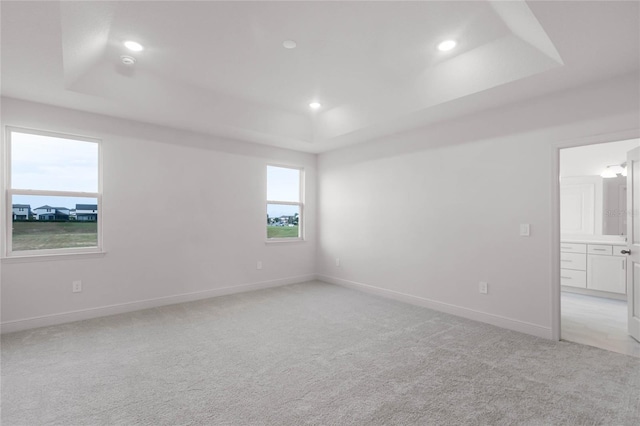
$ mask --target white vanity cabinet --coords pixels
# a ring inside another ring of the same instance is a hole
[[[609,244],[588,244],[569,242],[561,242],[561,285],[569,287],[584,289],[588,291],[612,293],[622,295],[626,295],[626,256],[620,255],[620,250],[626,248],[622,246]]]

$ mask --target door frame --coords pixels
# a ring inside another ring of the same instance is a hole
[[[555,142],[551,144],[551,214],[551,245],[550,250],[551,278],[550,307],[551,339],[557,341],[561,339],[561,313],[560,256],[560,241],[561,237],[560,226],[560,150],[564,149],[640,138],[640,129],[636,128],[622,131],[578,138],[568,139]]]
[[[636,303],[638,300],[636,291],[640,291],[640,288],[636,288],[635,281],[635,266],[640,263],[640,254],[636,249],[640,246],[638,241],[634,241],[636,228],[637,213],[636,187],[640,182],[640,176],[636,176],[637,172],[633,166],[640,162],[640,145],[627,153],[627,170],[631,169],[631,174],[627,174],[627,211],[629,214],[627,220],[627,232],[628,236],[627,241],[627,267],[625,273],[627,280],[628,298],[627,296],[628,318],[628,334],[635,340],[640,342],[640,315],[636,315],[637,308]]]

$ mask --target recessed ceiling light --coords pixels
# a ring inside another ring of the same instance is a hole
[[[310,108],[316,110],[320,108],[321,108],[322,105],[319,103],[317,102],[313,102],[309,104],[309,106]]]
[[[142,45],[141,44],[134,41],[125,41],[124,44],[128,49],[135,52],[139,52],[143,50],[144,49]]]
[[[295,41],[291,40],[285,40],[283,43],[283,47],[287,48],[288,49],[292,49],[296,48],[297,44]]]
[[[452,40],[446,40],[437,45],[439,51],[449,51],[456,47],[457,43],[456,41]]]
[[[124,65],[128,65],[129,66],[134,65],[136,61],[134,57],[123,55],[125,56],[121,56],[121,60]]]

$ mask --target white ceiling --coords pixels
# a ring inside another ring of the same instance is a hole
[[[639,2],[424,1],[420,2],[147,2],[143,1],[85,2],[1,2],[2,95],[227,137],[312,152],[321,152],[469,113],[629,73],[640,73]],[[459,40],[459,46],[448,54],[437,51],[436,44],[447,38]],[[127,52],[121,42],[135,39],[146,47],[142,53]],[[138,59],[132,68],[119,63],[123,53]],[[311,113],[308,105],[313,99],[323,103],[323,109]],[[281,42],[290,39],[297,41],[297,49],[284,49]]]
[[[629,140],[607,143],[583,146],[573,148],[563,149],[560,152],[560,175],[564,177],[597,176],[601,174],[607,166],[614,165],[621,165],[627,161],[627,152],[635,148],[640,147],[640,139]]]

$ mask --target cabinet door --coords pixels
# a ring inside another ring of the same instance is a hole
[[[588,255],[587,286],[588,289],[604,291],[615,293],[626,294],[626,258],[621,256],[614,256]]]
[[[567,184],[563,182],[561,185],[561,216],[561,230],[562,234],[594,234],[596,221],[595,198],[596,189],[594,183]]]

